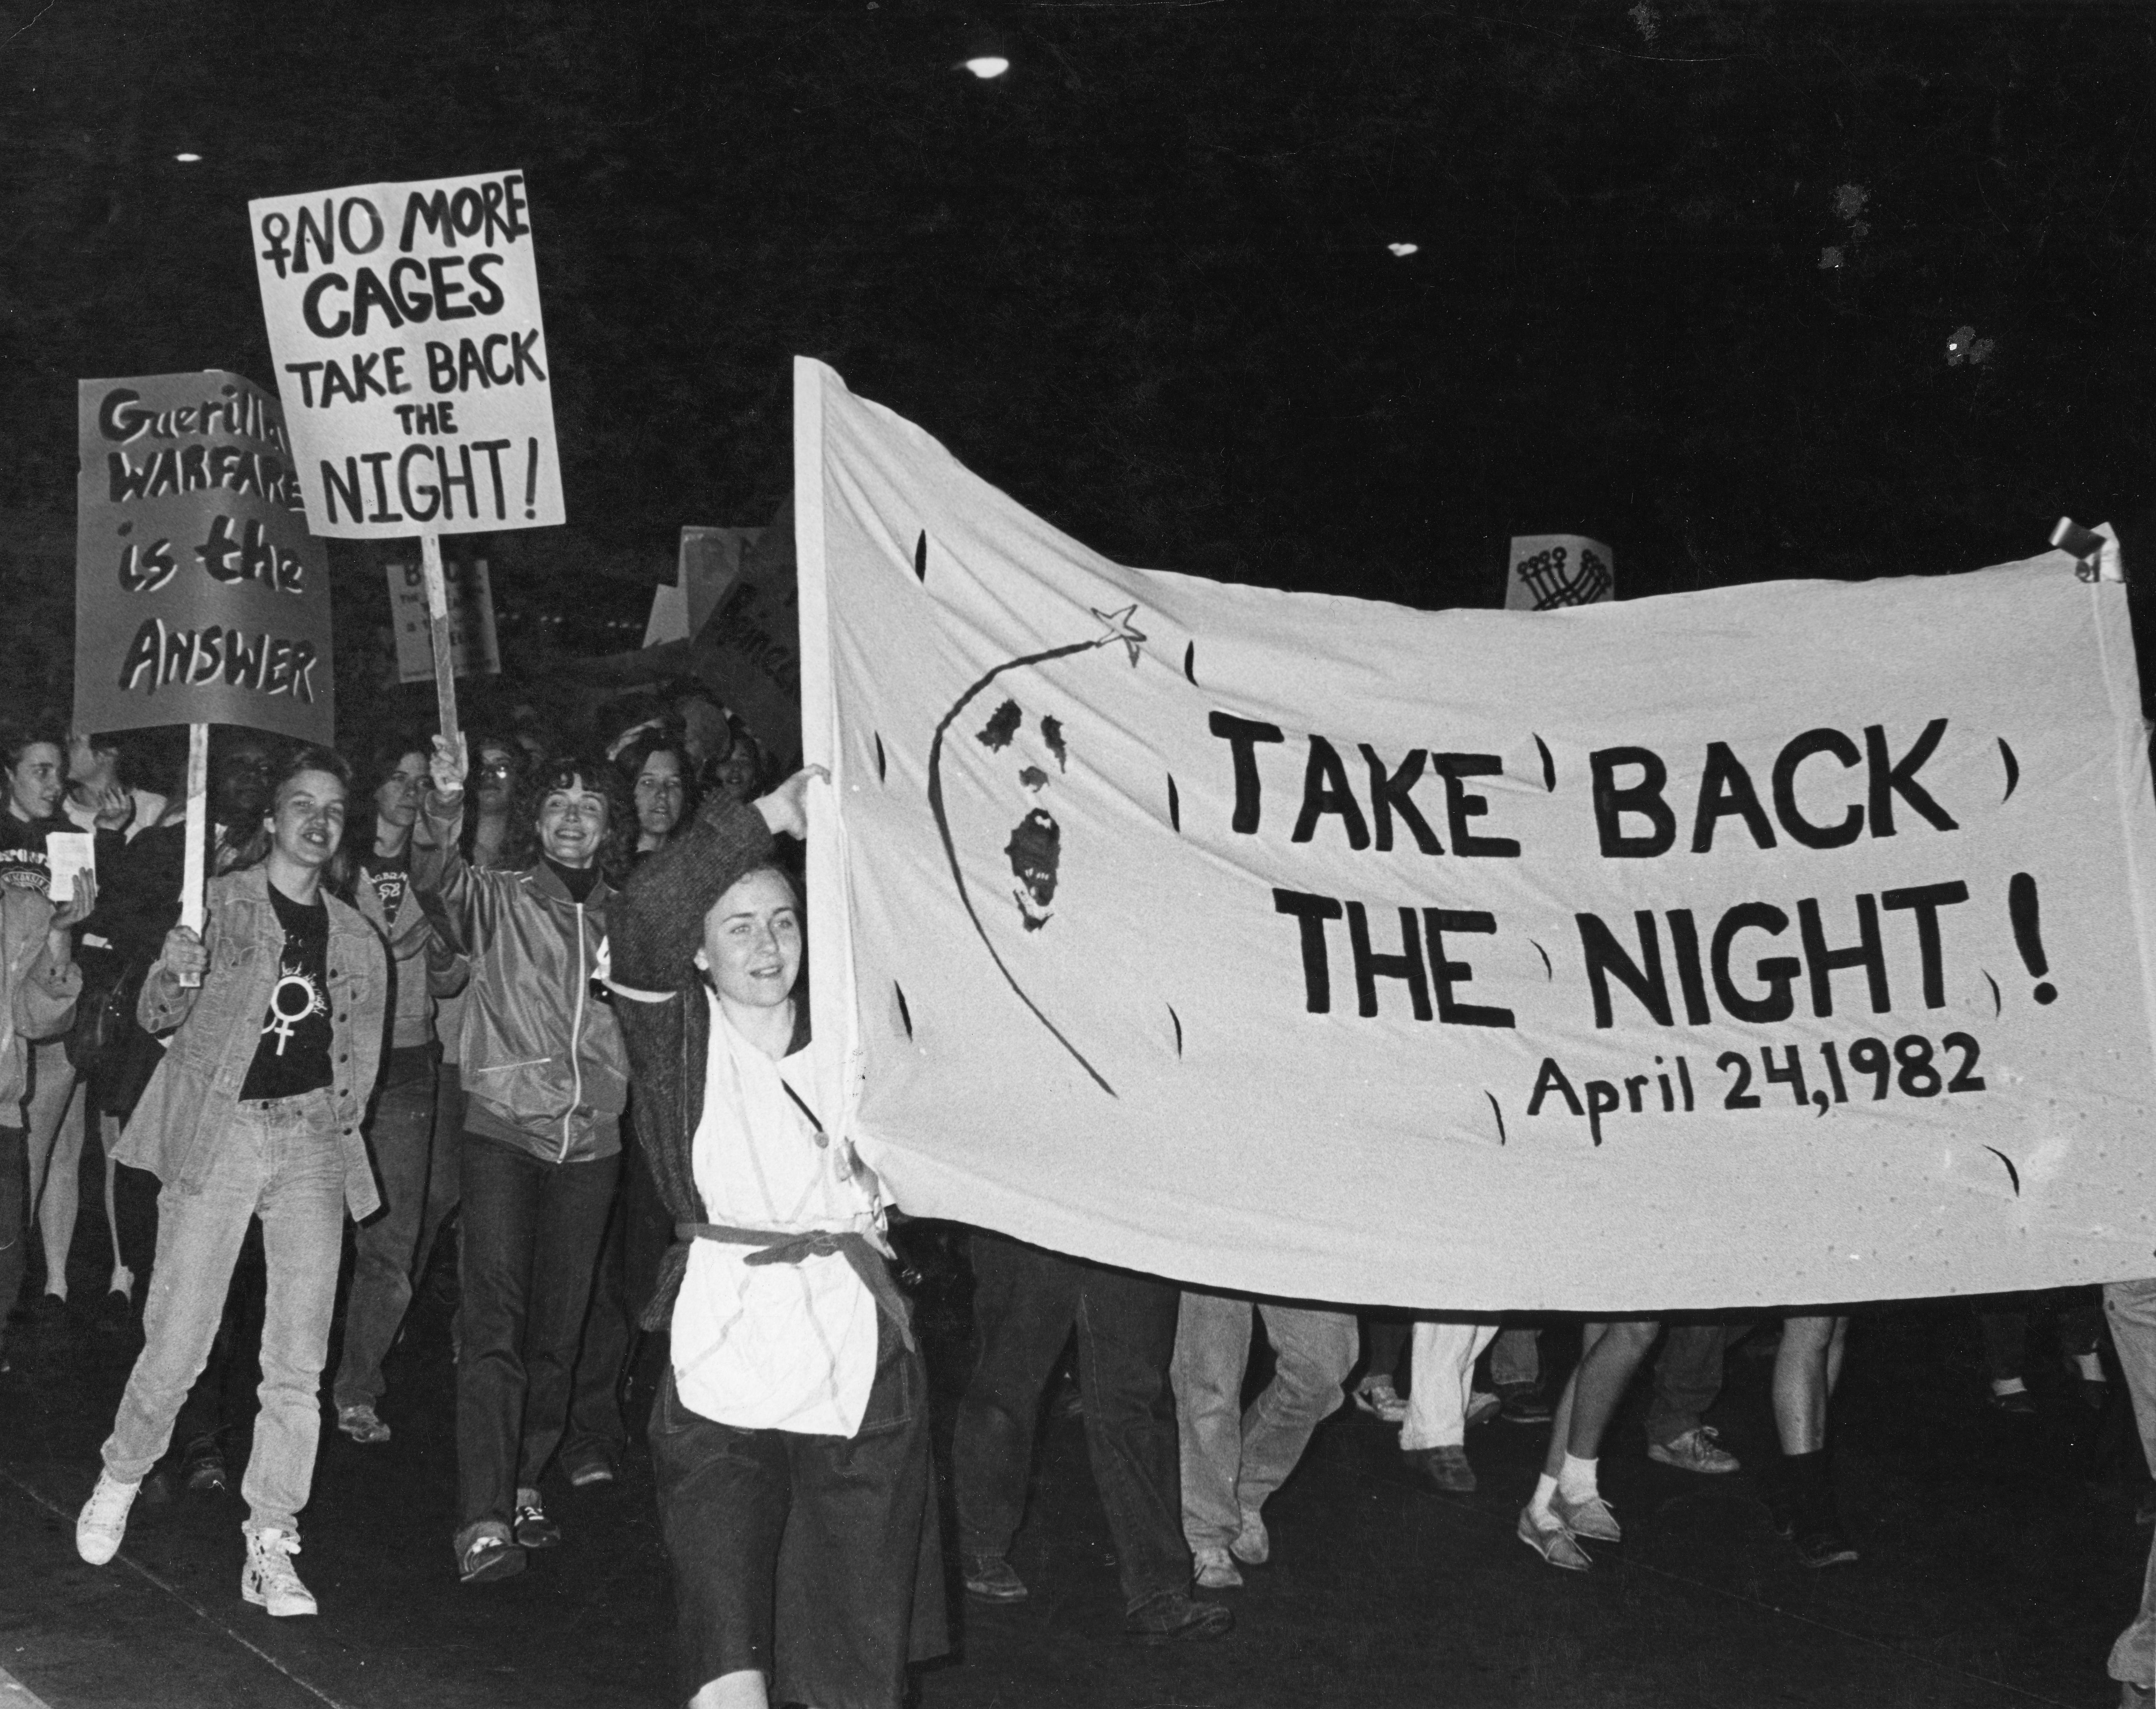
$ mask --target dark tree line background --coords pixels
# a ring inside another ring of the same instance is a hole
[[[487,541],[511,659],[540,674],[554,652],[624,645],[684,522],[762,522],[786,490],[790,355],[815,354],[1061,527],[1124,562],[1437,607],[1496,602],[1507,535],[1573,528],[1612,541],[1625,598],[1776,577],[1948,572],[2035,552],[2061,511],[2147,534],[2153,435],[2143,400],[2156,368],[2156,15],[2143,5],[1742,5],[1700,0],[1479,0],[1466,5],[1085,0],[958,8],[910,0],[758,3],[234,0],[214,7],[7,0],[0,51],[0,712],[67,702],[76,378],[223,366],[273,382],[249,254],[249,196],[513,167],[530,174],[571,526]],[[388,618],[377,551],[334,550],[345,717],[425,711],[426,690],[383,689]],[[993,45],[1014,69],[982,84],[956,63]]]

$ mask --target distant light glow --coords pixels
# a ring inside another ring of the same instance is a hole
[[[174,158],[177,162],[183,163],[196,163],[200,162],[203,157],[198,153],[191,151],[183,151],[175,154]]]
[[[989,80],[1004,74],[1010,68],[1010,62],[1006,57],[990,54],[973,58],[963,62],[963,68],[979,80]]]
[[[1404,258],[1419,253],[1419,245],[1412,242],[1394,242],[1386,245],[1389,250],[1394,257]]]

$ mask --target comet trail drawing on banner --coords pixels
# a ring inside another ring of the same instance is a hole
[[[1107,631],[1101,636],[1007,660],[988,671],[967,689],[939,721],[932,738],[928,766],[927,798],[957,893],[978,937],[1014,994],[1105,1093],[1116,1097],[1114,1088],[1049,1018],[1021,985],[988,937],[972,897],[957,854],[944,799],[941,767],[945,737],[954,722],[980,693],[1004,673],[1019,668],[1045,664],[1120,642],[1128,649],[1131,665],[1135,669],[1146,635],[1131,626],[1137,608],[1134,603],[1115,613],[1091,612]]]

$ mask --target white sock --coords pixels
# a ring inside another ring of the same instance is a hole
[[[1578,1457],[1567,1452],[1556,1482],[1558,1491],[1568,1502],[1575,1503],[1594,1498],[1599,1495],[1597,1482],[1598,1459]]]
[[[2021,1378],[2015,1377],[2003,1379],[1993,1379],[1989,1384],[1994,1395],[2003,1396],[2025,1393],[2025,1384]]]
[[[2085,1380],[2093,1382],[2107,1381],[2099,1353],[2092,1352],[2075,1354],[2073,1357],[2080,1375]]]
[[[1551,1503],[1558,1489],[1558,1479],[1544,1473],[1538,1477],[1535,1490],[1529,1504],[1529,1511],[1539,1517],[1547,1519],[1553,1517]]]

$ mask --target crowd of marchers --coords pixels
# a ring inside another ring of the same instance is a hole
[[[276,1616],[316,1611],[295,1563],[323,1426],[322,1378],[343,1300],[328,1412],[354,1444],[377,1445],[431,1397],[389,1393],[383,1368],[439,1245],[453,1242],[456,1501],[444,1573],[484,1586],[564,1542],[545,1491],[620,1480],[634,1370],[654,1372],[645,1433],[675,1587],[682,1698],[696,1706],[901,1703],[911,1667],[947,1650],[944,1547],[921,1334],[891,1233],[903,1209],[817,1108],[819,1056],[804,993],[801,848],[814,772],[777,779],[752,733],[692,686],[609,708],[588,747],[527,722],[463,737],[394,731],[355,756],[222,730],[213,746],[201,923],[182,923],[186,753],[165,731],[121,736],[18,727],[0,742],[0,1345],[101,1320],[141,1341],[76,1524],[84,1560],[112,1561],[141,1492],[228,1491],[227,1445],[246,1434],[240,1596]],[[971,1267],[973,1344],[950,1455],[958,1583],[984,1604],[1029,1596],[1009,1556],[1025,1507],[1039,1412],[1071,1344],[1090,1459],[1133,1636],[1204,1640],[1230,1631],[1241,1571],[1271,1552],[1264,1511],[1325,1419],[1348,1401],[1399,1430],[1405,1463],[1440,1491],[1474,1490],[1469,1432],[1486,1422],[1549,1433],[1517,1536],[1553,1568],[1584,1573],[1624,1530],[1597,1477],[1605,1434],[1646,1364],[1645,1455],[1702,1479],[1739,1469],[1705,1419],[1738,1342],[1772,1342],[1775,1464],[1756,1468],[1772,1522],[1808,1567],[1856,1567],[1829,1457],[1847,1319],[1815,1311],[1589,1322],[1562,1382],[1545,1378],[1536,1324],[1248,1299],[1107,1268],[978,1229],[942,1243]],[[2027,1411],[2030,1313],[2052,1316],[2070,1393],[2100,1408],[2116,1369],[2156,1458],[2156,1280],[1987,1303],[1979,1316],[1993,1408]],[[73,1267],[110,1276],[101,1301],[68,1298],[85,1145],[102,1157],[110,1251]],[[2124,1703],[2148,1706],[2156,1667],[2156,1561],[2148,1594],[2111,1659]],[[1273,1368],[1253,1401],[1242,1402],[1260,1320]]]

